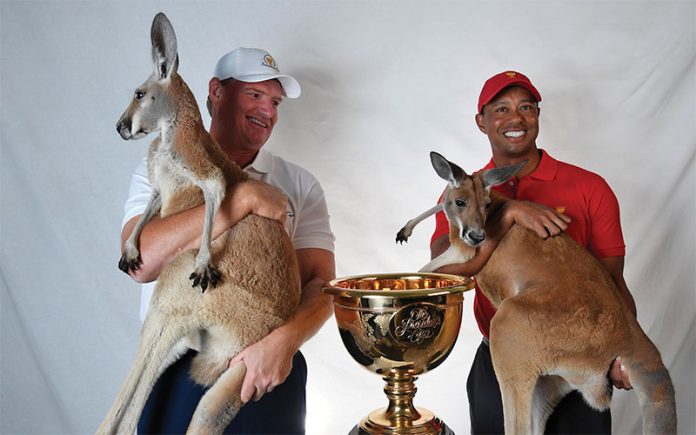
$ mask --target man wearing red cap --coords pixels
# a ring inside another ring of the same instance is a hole
[[[536,141],[538,134],[541,95],[528,78],[519,72],[507,71],[491,77],[484,85],[479,97],[476,124],[481,131],[488,136],[492,152],[492,159],[483,169],[528,162],[515,178],[494,189],[512,200],[506,210],[516,222],[535,231],[542,237],[549,237],[564,231],[581,245],[585,247],[605,266],[635,315],[635,304],[623,277],[625,248],[620,223],[617,199],[605,180],[593,173],[554,159],[544,150],[537,148]],[[473,433],[504,433],[500,391],[493,368],[488,343],[490,322],[496,310],[477,287],[474,304],[475,318],[484,337],[475,357],[467,384]],[[570,433],[583,434],[611,432],[611,417],[609,411],[599,412],[588,406],[578,391],[574,391],[563,399],[547,422],[546,433]],[[434,259],[449,247],[447,219],[441,211],[436,217],[436,228],[431,240],[431,252]],[[607,370],[611,382],[618,388],[631,389],[630,383],[620,361],[616,360]],[[476,273],[467,265],[451,265],[437,270],[446,273],[471,274]],[[490,252],[492,243],[481,248]]]

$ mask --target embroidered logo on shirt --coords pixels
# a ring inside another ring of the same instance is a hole
[[[562,214],[565,213],[566,209],[566,207],[564,206],[556,206],[555,209],[557,212]]]

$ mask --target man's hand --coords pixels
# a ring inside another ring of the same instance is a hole
[[[241,400],[245,404],[252,399],[257,401],[265,394],[270,392],[278,385],[284,382],[292,368],[292,359],[297,350],[288,345],[288,341],[280,329],[276,329],[263,339],[243,350],[231,360],[229,365],[232,366],[238,362],[243,362],[246,367],[246,374],[241,391]]]
[[[229,215],[236,218],[230,219],[235,223],[249,213],[275,220],[283,224],[287,217],[287,209],[288,201],[287,197],[281,189],[261,181],[253,180],[248,180],[235,186],[233,190],[227,194],[221,206],[221,210],[225,210]]]
[[[614,387],[619,389],[630,390],[633,388],[630,382],[628,374],[625,368],[621,363],[621,358],[617,357],[612,363],[609,372],[609,377]]]
[[[512,217],[517,224],[534,231],[540,237],[545,239],[551,236],[555,236],[566,230],[568,225],[572,221],[569,217],[549,207],[529,201],[523,201],[513,200],[506,203],[506,212],[511,214]]]

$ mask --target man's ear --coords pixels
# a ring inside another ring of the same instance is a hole
[[[217,101],[222,93],[222,83],[219,78],[213,77],[208,83],[208,97],[205,102],[205,106],[208,110],[208,115],[213,116],[213,100]]]
[[[216,101],[219,99],[222,92],[222,83],[218,78],[214,77],[209,80],[209,92],[208,96],[206,100],[206,107],[211,118],[213,114],[212,105],[212,100],[215,99]]]
[[[222,90],[222,84],[219,78],[215,77],[214,77],[210,79],[209,84],[209,98],[219,98],[221,94]]]
[[[479,114],[481,113],[475,115],[475,120],[476,124],[481,132],[485,134],[487,134],[486,133],[483,121],[483,114]]]

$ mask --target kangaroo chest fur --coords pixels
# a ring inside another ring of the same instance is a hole
[[[188,197],[190,203],[203,203],[203,195],[195,182],[196,177],[182,157],[176,152],[171,143],[166,144],[159,138],[152,143],[148,159],[148,172],[150,181],[154,189],[157,189],[160,193],[162,201],[161,215],[164,216],[189,207],[193,204],[181,205],[176,206],[175,199]]]

